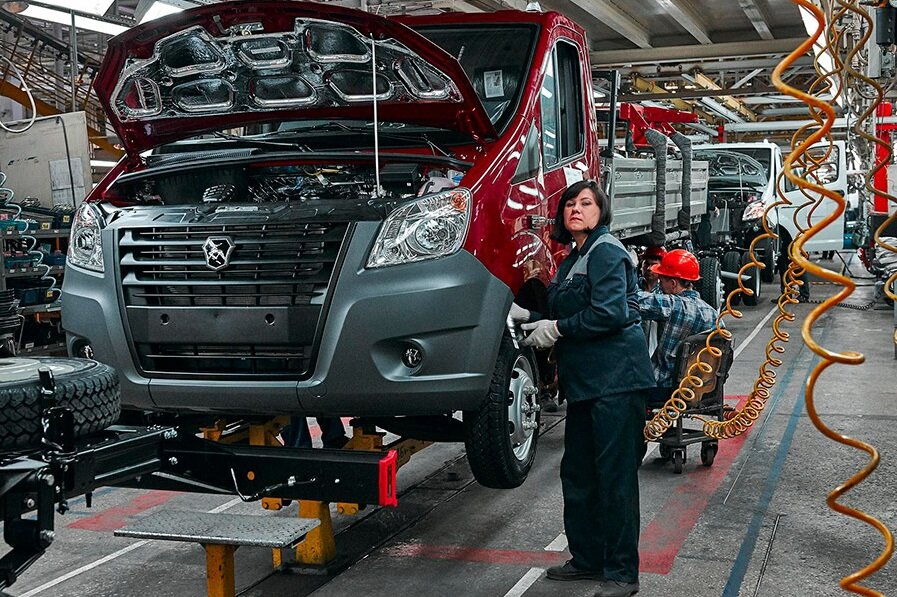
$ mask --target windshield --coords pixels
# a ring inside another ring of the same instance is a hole
[[[763,147],[753,148],[738,148],[722,147],[718,149],[707,149],[695,151],[694,160],[708,161],[709,175],[712,182],[741,185],[746,184],[763,187],[768,184],[770,177],[770,168],[772,157],[772,149]]]
[[[421,27],[415,30],[457,59],[470,80],[491,121],[497,130],[502,131],[516,112],[532,59],[537,30],[535,26],[497,24],[493,25]]]

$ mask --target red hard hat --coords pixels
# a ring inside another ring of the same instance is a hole
[[[661,260],[665,257],[667,253],[666,249],[662,246],[650,246],[652,247],[647,247],[640,257],[640,259],[656,258]]]
[[[683,249],[676,249],[667,253],[662,259],[661,263],[650,267],[651,271],[659,275],[673,278],[677,278],[692,281],[696,281],[700,279],[700,270],[697,258],[691,253]]]

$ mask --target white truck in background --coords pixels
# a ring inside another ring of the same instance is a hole
[[[694,239],[698,251],[718,253],[724,273],[735,274],[748,259],[747,251],[753,239],[763,232],[761,218],[766,208],[778,201],[776,182],[783,169],[783,153],[779,146],[768,142],[730,143],[694,146],[694,159],[709,162],[708,210],[699,227]],[[740,295],[746,304],[755,305],[760,299],[761,281],[771,283],[787,262],[786,247],[797,235],[800,229],[806,229],[834,212],[835,202],[827,200],[814,210],[809,207],[815,200],[784,179],[782,189],[790,205],[781,205],[767,211],[767,225],[779,234],[779,240],[763,239],[755,247],[756,257],[767,266],[759,273],[750,269],[745,285],[755,291],[753,296]],[[810,149],[811,157],[825,160],[815,172],[824,186],[846,197],[848,190],[846,147],[845,141],[835,141],[827,157],[829,145],[816,145]],[[809,251],[835,251],[844,248],[845,218],[844,214],[815,235],[804,247]],[[725,274],[725,292],[729,293],[737,284],[737,278]]]

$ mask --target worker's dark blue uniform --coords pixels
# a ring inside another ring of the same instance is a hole
[[[607,227],[602,226],[593,231],[580,249],[572,252],[562,263],[548,291],[549,318],[556,319],[560,338],[555,345],[560,389],[568,402],[565,437],[565,449],[560,472],[563,487],[565,528],[574,566],[581,570],[600,572],[609,580],[636,582],[638,578],[639,501],[637,471],[638,455],[641,451],[646,395],[656,384],[635,300],[638,276],[630,256],[620,244],[609,237],[592,247],[602,236],[609,234]],[[569,276],[581,253],[589,252],[586,271]]]

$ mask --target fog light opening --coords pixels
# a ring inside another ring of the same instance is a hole
[[[94,351],[90,343],[85,341],[82,341],[75,344],[73,348],[73,352],[75,357],[90,359],[94,359]]]
[[[405,366],[410,369],[416,369],[421,365],[423,358],[423,352],[419,347],[413,346],[409,346],[402,352],[402,361]]]

